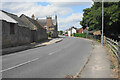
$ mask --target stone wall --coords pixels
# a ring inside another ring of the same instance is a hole
[[[26,44],[30,43],[31,41],[31,30],[29,28],[18,26],[18,37],[19,45]]]
[[[18,24],[14,24],[14,34],[10,34],[10,23],[6,22],[7,21],[2,21],[2,48],[12,47],[21,45],[30,43],[30,38],[31,32],[28,28],[24,27],[18,26]]]

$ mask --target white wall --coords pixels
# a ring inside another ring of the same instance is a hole
[[[72,34],[75,33],[77,33],[76,29],[72,28]]]
[[[71,30],[68,31],[68,36],[71,36]]]

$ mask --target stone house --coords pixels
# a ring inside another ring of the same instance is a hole
[[[55,16],[55,19],[52,19],[52,17],[46,17],[46,19],[38,19],[37,21],[41,24],[46,28],[48,33],[51,33],[51,37],[58,37],[58,27],[57,20],[57,16]]]
[[[30,36],[31,32],[27,25],[16,15],[10,13],[0,10],[0,14],[3,16],[0,16],[0,21],[2,24],[1,28],[2,26],[2,48],[4,48],[16,46],[27,44],[31,43],[30,42]]]
[[[20,17],[22,21],[24,21],[27,25],[27,27],[28,25],[31,31],[31,42],[38,42],[43,40],[48,39],[47,32],[46,34],[46,29],[45,29],[35,20],[33,19],[35,18],[31,18],[23,14],[20,16]]]

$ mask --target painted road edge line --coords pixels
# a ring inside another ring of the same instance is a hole
[[[0,71],[0,73],[13,69],[21,66],[29,63],[35,61],[39,59],[40,58],[35,58],[35,59],[22,63],[12,67],[5,69]]]

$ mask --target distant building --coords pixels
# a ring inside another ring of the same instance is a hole
[[[87,28],[84,29],[82,28],[78,29],[77,28],[77,33],[83,33],[83,30],[87,30]]]
[[[68,36],[70,37],[72,33],[71,29],[69,29],[68,32]]]
[[[72,33],[77,33],[77,27],[76,29],[73,25],[73,27],[71,27],[71,33],[74,34]]]
[[[74,26],[70,28],[66,31],[68,32],[68,36],[72,36],[74,34],[72,33],[77,33],[77,28],[75,28]]]
[[[51,37],[58,37],[58,27],[57,20],[57,16],[55,16],[55,19],[52,19],[52,17],[46,17],[46,19],[38,19],[37,21],[41,24],[46,28],[48,33],[51,33]]]

